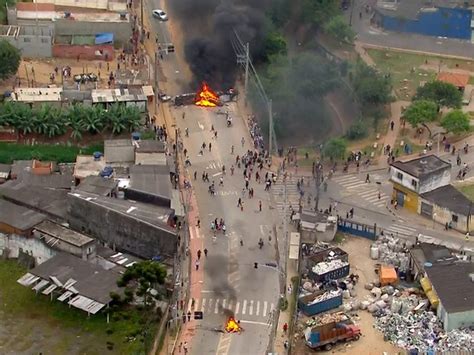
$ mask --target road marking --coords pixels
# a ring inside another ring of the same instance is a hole
[[[247,300],[244,300],[243,303],[242,310],[242,314],[244,315],[246,314]]]
[[[222,308],[225,309],[226,309],[226,299],[223,299],[222,304]]]
[[[253,315],[253,310],[254,302],[252,299],[250,302],[249,311],[249,315]]]
[[[216,353],[216,355],[227,355],[229,351],[232,338],[230,333],[225,333],[220,336],[219,342],[217,346]]]
[[[235,308],[234,314],[238,314],[240,309],[240,302],[237,302]]]
[[[239,320],[241,324],[242,323],[251,324],[267,326],[270,324],[262,322],[255,321],[243,320]]]
[[[212,297],[209,301],[209,309],[212,309],[213,301]]]
[[[214,309],[214,313],[217,314],[219,313],[219,303],[220,299],[217,299],[215,305]]]
[[[220,172],[213,174],[212,177],[215,177],[224,174],[221,172]]]
[[[260,303],[258,300],[256,303],[256,314],[254,315],[259,316],[260,304]]]
[[[267,308],[268,304],[267,301],[264,301],[263,304],[263,317],[266,317],[267,313]]]
[[[202,125],[198,120],[198,125],[201,130],[204,130],[204,125]]]
[[[206,299],[204,297],[202,300],[201,308],[201,312],[204,312],[205,307],[206,303]]]

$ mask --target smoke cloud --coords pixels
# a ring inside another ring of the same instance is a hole
[[[234,0],[172,0],[170,4],[172,12],[181,20],[182,28],[186,39],[185,44],[185,57],[193,73],[196,87],[204,80],[217,90],[224,90],[234,86],[238,67],[236,63],[236,56],[230,40],[234,38],[234,29],[244,43],[249,42],[252,56],[257,58],[262,51],[266,32],[265,11],[270,1]]]

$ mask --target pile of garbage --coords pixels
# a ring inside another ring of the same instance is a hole
[[[333,323],[337,323],[346,322],[350,320],[349,316],[343,312],[335,312],[333,313],[326,313],[316,317],[313,317],[304,322],[305,327],[312,327],[319,326],[324,324]]]
[[[380,260],[382,263],[396,267],[400,272],[406,272],[409,267],[409,262],[408,247],[407,242],[393,236],[381,235],[375,243],[371,247],[371,258]]]
[[[387,314],[376,319],[375,327],[384,334],[385,339],[391,342],[401,348],[408,349],[416,348],[421,353],[425,353],[429,351],[436,351],[442,353],[449,351],[460,350],[469,351],[474,348],[474,331],[467,329],[456,329],[446,333],[435,314],[430,311],[418,313],[414,312],[402,314],[391,312],[387,312]]]

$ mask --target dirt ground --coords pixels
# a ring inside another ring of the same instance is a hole
[[[354,315],[353,320],[361,329],[362,337],[357,341],[353,341],[346,343],[341,343],[336,346],[330,351],[320,351],[321,354],[337,354],[341,353],[355,355],[363,354],[370,355],[382,355],[380,354],[392,355],[404,352],[402,349],[398,348],[390,343],[384,341],[382,333],[377,330],[373,327],[374,319],[370,313],[364,310],[349,313]],[[359,281],[356,286],[357,298],[362,301],[366,295],[369,295],[369,291],[364,289],[364,285],[368,282],[374,281],[376,277],[374,270],[375,266],[375,261],[370,258],[370,247],[371,243],[368,239],[350,236],[349,235],[339,247],[340,247],[349,254],[349,260],[351,268],[351,273],[359,274]],[[293,354],[303,355],[315,353],[311,349],[299,343]]]

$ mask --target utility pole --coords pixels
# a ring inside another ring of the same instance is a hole
[[[285,245],[284,252],[285,254],[283,259],[284,265],[284,278],[283,283],[284,293],[286,293],[286,283],[287,274],[288,252],[289,254],[288,247],[289,242],[288,239],[288,222],[287,217],[288,219],[287,212],[288,197],[287,194],[287,184],[285,176],[284,179],[284,230],[283,228],[284,236],[284,241]]]
[[[316,190],[315,207],[315,211],[318,211],[319,209],[319,205],[320,189],[322,164],[318,164],[318,166],[316,166]]]
[[[246,50],[245,55],[245,79],[244,83],[245,91],[245,104],[247,104],[248,96],[248,83],[249,65],[249,59],[250,61],[249,54],[249,44],[247,41],[245,49]]]
[[[155,114],[157,114],[158,108],[158,102],[160,93],[159,92],[158,72],[158,53],[159,52],[155,51],[154,70],[154,74],[155,94]]]
[[[273,120],[272,105],[272,101],[270,98],[268,101],[269,125],[269,155],[270,157],[272,153],[272,149],[273,127]]]
[[[355,0],[350,0],[351,2],[350,1],[351,5],[351,9],[350,16],[349,26],[352,26],[352,22],[354,7]]]
[[[141,24],[141,28],[143,31],[144,27],[144,13],[143,0],[140,0],[140,6],[141,16],[140,20]]]

